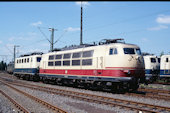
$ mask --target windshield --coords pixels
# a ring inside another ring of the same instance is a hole
[[[124,48],[124,54],[135,54],[134,48]]]
[[[150,59],[152,63],[156,63],[156,58],[152,58]]]
[[[41,61],[41,57],[37,57],[37,62],[40,62]]]

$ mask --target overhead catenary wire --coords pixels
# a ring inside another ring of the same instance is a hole
[[[144,18],[151,17],[157,14],[168,12],[170,12],[170,10],[165,10],[161,11],[148,14],[141,16],[130,18],[121,20],[117,22],[110,23],[102,25],[97,26],[91,25],[95,27],[90,27],[87,29],[88,28],[84,28],[84,32],[97,30],[98,29],[102,29],[109,26],[118,24],[123,23],[134,21],[136,21]],[[72,33],[72,36],[74,34],[78,35],[79,32],[76,32]]]
[[[46,39],[47,40],[48,40],[51,45],[51,42],[44,33],[45,32],[41,32],[43,31],[39,28],[41,27],[37,27]]]
[[[109,26],[118,24],[123,23],[134,21],[149,17],[153,16],[157,14],[168,12],[170,12],[170,10],[164,10],[162,11],[156,12],[144,15],[136,17],[134,17],[126,19],[121,20],[117,22],[109,23],[104,25],[100,25],[95,27],[88,28],[88,30],[87,29],[83,30],[86,31],[91,30],[90,31],[92,30],[101,29]]]

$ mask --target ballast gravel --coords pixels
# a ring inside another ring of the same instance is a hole
[[[74,91],[84,93],[92,94],[96,95],[109,97],[121,99],[128,100],[130,100],[138,102],[150,104],[164,106],[169,107],[170,103],[170,101],[162,100],[153,99],[149,98],[140,97],[132,96],[128,96],[123,94],[119,94],[99,91],[94,91],[82,89],[69,87],[63,86],[54,85],[46,84],[31,82],[31,84],[39,85],[42,86],[55,88],[62,89],[70,91]]]
[[[52,104],[65,110],[69,113],[107,113],[135,113],[135,111],[127,110],[123,108],[117,107],[112,107],[105,105],[98,104],[82,101],[66,97],[52,94],[49,94],[45,92],[32,90],[28,88],[18,87],[20,86],[14,86],[32,95],[42,99]],[[18,79],[18,80],[23,82],[24,83],[32,84],[42,86],[49,87],[66,90],[79,92],[84,93],[92,94],[96,95],[109,97],[121,99],[128,100],[130,100],[138,102],[150,104],[164,106],[169,107],[170,103],[169,101],[153,99],[141,97],[129,96],[121,94],[115,94],[106,92],[98,91],[94,91],[82,89],[69,87],[63,86],[53,85],[36,82],[21,80]]]
[[[42,99],[62,109],[67,111],[69,113],[96,113],[94,112],[101,113],[136,113],[133,111],[126,111],[126,109],[124,109],[117,107],[111,107],[104,105],[82,101],[70,98],[57,95],[51,94],[45,92],[32,90],[28,88],[18,87],[20,86],[15,86],[15,87],[24,91],[35,96],[37,96]]]
[[[4,85],[1,85],[1,90],[2,90],[18,103],[28,110],[29,111],[35,113],[49,113],[52,111],[50,111],[44,107],[43,107],[33,100],[32,100],[29,98],[19,93]],[[7,112],[2,112],[5,113]]]
[[[11,102],[7,99],[6,98],[4,95],[0,94],[0,113],[17,113],[17,110],[15,110],[14,106],[12,106]]]

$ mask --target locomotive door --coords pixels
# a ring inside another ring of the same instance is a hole
[[[34,67],[33,66],[32,61],[33,63],[33,58],[31,56],[29,60],[30,60],[30,68]]]
[[[98,76],[102,76],[103,72],[103,57],[97,57],[97,74]]]
[[[170,74],[170,62],[168,56],[165,60],[164,70],[164,74]]]

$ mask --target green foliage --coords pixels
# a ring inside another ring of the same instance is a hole
[[[2,71],[6,69],[7,65],[5,62],[1,61],[0,64],[0,70]]]

